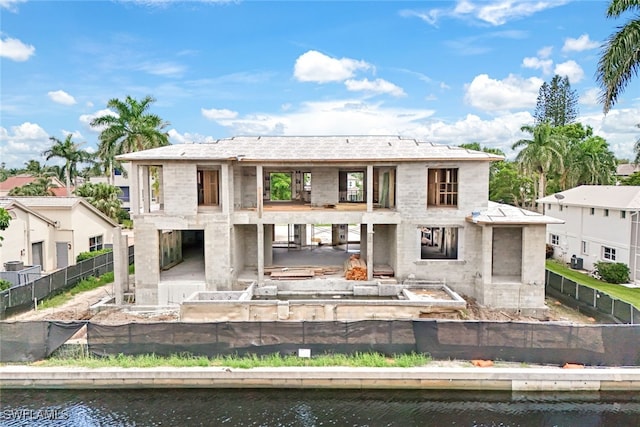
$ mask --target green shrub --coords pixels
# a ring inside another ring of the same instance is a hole
[[[616,284],[624,283],[628,283],[630,279],[630,272],[629,268],[626,264],[622,263],[601,262],[597,262],[595,265],[597,273],[601,279],[609,283]]]
[[[0,291],[3,291],[10,288],[12,285],[12,283],[6,280],[2,279],[0,279]]]
[[[77,257],[76,258],[76,262],[79,262],[84,260],[93,258],[106,253],[112,252],[112,248],[106,248],[99,250],[95,251],[83,252],[79,253]]]

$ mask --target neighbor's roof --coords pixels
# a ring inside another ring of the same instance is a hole
[[[37,181],[38,178],[28,174],[22,174],[18,175],[9,177],[4,181],[0,182],[0,191],[9,191],[14,188],[23,186]],[[55,192],[58,188],[63,188],[64,192],[64,195],[66,195],[66,189],[58,179],[54,177],[51,177],[52,184],[55,186],[51,188]]]
[[[6,196],[10,199],[16,200],[25,206],[33,209],[62,208],[71,209],[77,205],[82,205],[94,213],[113,226],[117,226],[118,224],[81,197],[70,197],[38,196]]]
[[[487,209],[472,214],[466,217],[467,221],[479,224],[508,225],[562,224],[566,221],[517,207],[493,202],[489,202]]]
[[[628,210],[636,210],[640,209],[640,186],[590,185],[583,185],[552,195],[537,200],[538,203],[547,203],[556,204],[560,203],[565,206],[578,206],[613,209]]]
[[[466,160],[487,161],[502,160],[503,156],[461,148],[419,141],[415,139],[396,136],[240,136],[217,140],[211,143],[178,144],[116,156],[119,160],[130,161],[167,160],[216,160],[302,162],[332,161],[336,162],[363,161],[406,161],[429,160]]]
[[[630,163],[628,164],[621,164],[617,166],[616,175],[619,176],[629,176],[636,172],[640,171],[640,165]]]
[[[55,225],[55,221],[52,220],[37,212],[22,204],[16,200],[8,198],[0,198],[0,208],[3,208],[9,212],[16,208],[35,216],[48,223],[51,225]]]

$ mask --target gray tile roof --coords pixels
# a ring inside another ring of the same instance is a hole
[[[556,194],[561,195],[561,203],[565,206],[577,206],[603,208],[625,210],[640,210],[640,186],[588,185],[584,185],[567,190]],[[554,195],[550,195],[537,200],[538,203],[550,203],[556,205],[559,203],[559,199]]]
[[[468,160],[483,161],[502,160],[501,156],[456,147],[437,144],[396,136],[240,136],[218,140],[212,143],[179,144],[121,155],[118,159],[127,161],[170,160],[219,160],[301,162],[331,161],[336,162],[363,161],[408,161],[431,160]]]
[[[621,164],[617,166],[616,176],[627,176],[631,175],[636,172],[640,171],[640,165],[636,165],[636,164],[631,163],[629,164]]]
[[[565,221],[536,212],[527,210],[519,207],[503,204],[493,202],[489,202],[487,209],[482,210],[474,214],[467,216],[467,221],[480,224],[509,225],[549,224],[561,224]]]

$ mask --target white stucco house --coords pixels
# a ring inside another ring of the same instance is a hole
[[[640,239],[640,186],[610,186],[584,185],[536,200],[544,206],[545,214],[564,220],[564,224],[550,224],[547,229],[547,242],[554,247],[554,257],[568,263],[573,259],[574,267],[592,271],[596,262],[603,261],[626,263],[630,267],[632,281],[640,281],[639,243]]]
[[[2,232],[4,239],[0,248],[0,267],[9,262],[20,262],[24,265],[41,265],[43,271],[49,271],[75,264],[77,255],[82,252],[96,250],[110,246],[113,242],[113,229],[118,225],[81,197],[19,197],[0,197],[0,206],[7,210],[12,219],[7,229]]]
[[[173,266],[188,255],[197,257],[201,278],[192,291],[227,291],[240,282],[263,284],[275,280],[268,267],[278,264],[279,249],[274,244],[274,227],[282,224],[292,226],[297,251],[309,246],[306,230],[317,225],[329,226],[333,247],[338,248],[349,240],[344,232],[346,227],[358,229],[360,258],[368,265],[366,280],[371,284],[409,279],[440,280],[457,292],[476,298],[482,305],[525,311],[544,310],[544,251],[547,223],[557,221],[541,214],[488,203],[489,165],[502,156],[396,136],[242,136],[222,139],[209,143],[172,145],[118,156],[119,161],[130,163],[131,212],[137,242],[145,242],[136,246],[135,299],[137,304],[154,305],[180,301],[168,301],[163,295],[186,294],[169,288],[187,286],[175,280],[166,280]],[[290,176],[290,200],[275,200],[272,196],[274,174]],[[362,182],[362,197],[348,197],[350,178],[356,175]],[[307,263],[313,267],[315,250],[309,250]],[[319,288],[328,281],[316,278]],[[385,278],[379,278],[375,271],[384,271]]]

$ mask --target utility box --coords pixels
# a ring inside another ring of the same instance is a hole
[[[571,260],[570,265],[572,269],[580,270],[583,269],[583,258],[579,258],[575,256],[577,255],[573,255],[571,258]]]
[[[19,271],[23,270],[25,264],[21,261],[9,261],[4,263],[5,272],[6,271]]]

